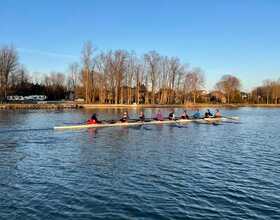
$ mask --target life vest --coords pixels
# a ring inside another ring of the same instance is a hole
[[[155,120],[162,121],[163,121],[163,117],[161,113],[157,113],[155,117]]]
[[[174,120],[175,118],[175,113],[170,113],[168,119],[170,120]]]
[[[218,111],[215,115],[216,118],[220,118],[221,117],[221,113],[219,112]]]
[[[96,120],[92,119],[89,119],[87,122],[87,124],[96,124]]]

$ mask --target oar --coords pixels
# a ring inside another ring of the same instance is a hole
[[[140,127],[146,130],[152,130],[152,128],[148,128],[147,126],[142,126]]]
[[[185,128],[188,126],[185,126],[181,124],[179,124],[181,123],[177,121],[181,119],[182,118],[175,118],[174,121],[175,121],[175,125],[179,128]]]
[[[230,120],[228,121],[226,120],[221,122],[226,123],[238,124],[240,124],[242,123],[238,120]]]
[[[239,117],[237,116],[231,116],[233,117],[226,116],[222,116],[222,118],[225,118],[233,120],[239,120]]]
[[[213,125],[216,126],[224,124],[220,122],[223,122],[220,120],[216,120],[210,121],[212,120],[206,120],[209,118],[201,118],[205,120],[204,121],[208,122],[203,124]],[[210,117],[210,119],[222,119],[220,118]]]
[[[88,121],[85,121],[81,122],[65,122],[62,124],[69,125],[83,125]]]
[[[213,122],[212,125],[216,126],[221,125],[223,124],[217,122]]]
[[[144,128],[142,129],[149,130],[153,130],[151,128],[147,128],[144,123],[144,122],[148,122],[152,120],[146,119],[143,121],[142,121],[139,119],[131,119],[128,121],[138,122],[142,122],[136,125],[131,127],[132,128],[133,128],[138,130]]]

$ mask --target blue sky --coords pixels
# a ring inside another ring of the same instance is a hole
[[[80,54],[83,43],[89,39],[98,50],[117,49],[135,50],[139,55],[151,50],[155,50],[164,55],[177,56],[185,63],[189,63],[193,67],[200,67],[204,70],[207,81],[207,86],[209,90],[223,74],[234,74],[242,80],[243,89],[247,90],[262,83],[263,80],[269,78],[276,79],[280,78],[280,27],[280,0],[236,0],[232,1],[222,0],[138,0],[98,0],[82,0],[78,1],[66,0],[27,0],[23,1],[11,0],[1,0],[0,27],[0,45],[7,44],[14,44],[18,49],[21,63],[23,63],[30,72],[66,71],[69,63],[80,60]]]

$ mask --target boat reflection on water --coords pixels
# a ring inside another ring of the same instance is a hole
[[[89,140],[93,140],[95,137],[96,139],[96,137],[98,133],[98,129],[94,128],[89,128],[87,134],[88,132],[88,138]]]

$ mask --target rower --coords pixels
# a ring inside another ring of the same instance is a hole
[[[210,109],[207,109],[206,113],[205,111],[205,118],[209,118],[214,116],[213,115],[210,111]]]
[[[122,118],[119,120],[122,122],[127,122],[129,118],[127,111],[126,110],[123,114]]]
[[[176,119],[175,114],[173,109],[169,114],[168,119],[171,120],[175,120]]]
[[[198,119],[202,117],[201,116],[199,110],[198,108],[193,116],[194,119]]]
[[[187,110],[184,110],[181,116],[181,119],[189,119],[189,117],[187,113]]]
[[[156,115],[153,119],[159,121],[163,121],[164,119],[162,114],[160,110],[159,109]]]
[[[145,116],[143,111],[141,111],[139,117],[139,121],[144,122],[145,120]]]
[[[97,115],[97,113],[94,113],[88,121],[87,119],[87,124],[101,124],[102,122],[98,120]]]
[[[214,115],[215,118],[221,118],[222,116],[220,111],[218,110],[220,109],[216,109],[216,111]]]

